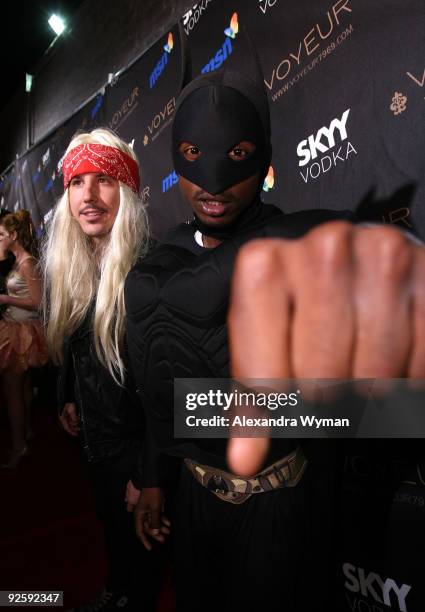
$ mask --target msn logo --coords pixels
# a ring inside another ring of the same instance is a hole
[[[177,173],[174,171],[171,173],[162,180],[162,193],[166,192],[174,186],[178,181],[178,177]]]

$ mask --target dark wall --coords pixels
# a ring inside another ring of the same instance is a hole
[[[98,0],[86,0],[77,12],[72,23],[72,30],[58,41],[46,58],[40,62],[31,94],[32,141],[37,142],[53,128],[61,123],[92,95],[96,93],[107,81],[109,73],[116,73],[151,46],[163,33],[173,25],[194,2],[189,0],[121,0],[117,2]],[[0,171],[4,170],[15,158],[25,152],[27,141],[26,116],[26,93],[19,90],[0,114],[0,124],[2,128],[2,144],[0,154]]]

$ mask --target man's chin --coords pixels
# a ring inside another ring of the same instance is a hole
[[[104,237],[108,232],[104,227],[100,227],[95,225],[88,226],[82,228],[85,235],[89,238],[96,239],[100,239]]]
[[[214,215],[196,214],[195,212],[195,217],[200,223],[206,227],[217,228],[217,227],[224,228],[231,225],[235,219],[229,218],[227,214],[219,215]]]

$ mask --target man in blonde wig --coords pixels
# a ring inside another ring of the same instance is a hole
[[[156,567],[157,557],[147,554],[137,540],[133,531],[132,511],[139,496],[138,483],[135,475],[144,434],[143,415],[131,377],[126,370],[123,341],[124,329],[124,311],[123,288],[127,272],[147,249],[148,233],[145,209],[139,197],[140,180],[138,162],[132,149],[113,133],[105,129],[96,129],[89,133],[78,134],[72,140],[66,152],[63,164],[64,192],[56,207],[48,236],[44,257],[46,296],[47,338],[52,355],[61,366],[59,389],[60,422],[69,434],[80,437],[88,463],[97,513],[103,525],[109,566],[109,574],[105,589],[92,604],[83,605],[79,610],[114,610],[118,607],[127,610],[153,608],[156,588],[154,577],[161,574]]]

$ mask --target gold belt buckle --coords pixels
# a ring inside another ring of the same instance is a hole
[[[241,504],[251,497],[255,493],[259,493],[277,489],[296,486],[302,476],[307,464],[307,461],[300,446],[290,455],[278,461],[253,477],[248,479],[229,474],[217,468],[199,464],[187,458],[183,461],[199,483],[220,499],[235,504]],[[297,465],[299,469],[296,471]]]

